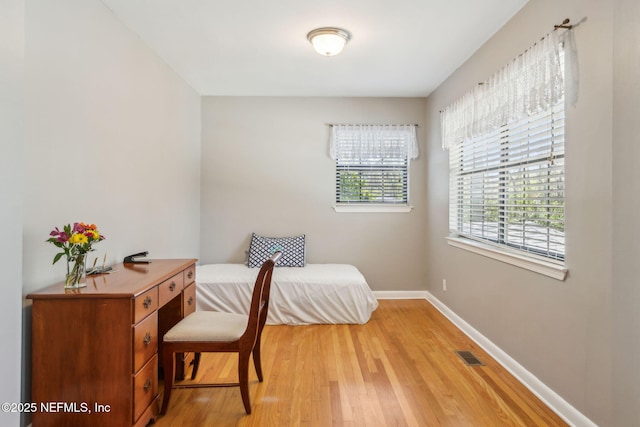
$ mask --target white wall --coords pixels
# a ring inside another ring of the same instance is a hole
[[[427,253],[427,281],[430,292],[577,409],[599,425],[612,425],[612,357],[611,346],[612,228],[612,56],[613,13],[611,3],[597,0],[532,0],[428,98],[427,151],[428,158],[426,231]],[[569,269],[568,278],[563,282],[448,246],[444,238],[448,233],[448,154],[440,148],[439,111],[522,52],[566,17],[578,24],[574,30],[578,50],[580,74],[578,104],[567,108],[566,139],[566,263]],[[447,280],[448,290],[442,291],[442,278]]]
[[[20,402],[21,342],[21,309],[22,273],[21,269],[22,249],[22,198],[21,193],[22,173],[21,166],[23,157],[22,146],[24,131],[23,69],[24,57],[24,3],[20,0],[0,0],[0,201],[0,223],[3,229],[3,242],[0,246],[0,264],[3,274],[2,297],[0,301],[0,341],[2,345],[0,352],[0,376],[3,380],[0,384],[0,402]],[[20,414],[0,412],[0,425],[18,425]]]
[[[337,213],[331,208],[335,203],[335,163],[328,155],[329,123],[404,123],[419,124],[419,144],[424,149],[425,100],[420,98],[314,98],[204,97],[202,105],[202,164],[201,259],[202,263],[223,262],[243,262],[252,232],[270,236],[286,236],[303,234],[307,236],[307,263],[352,263],[360,269],[374,290],[411,290],[424,289],[425,264],[423,235],[425,212],[425,158],[423,154],[410,165],[410,202],[415,208],[411,213]]]
[[[99,1],[68,0],[62,8],[57,2],[38,0],[26,3],[26,107],[28,124],[26,132],[24,209],[25,255],[24,271],[25,291],[37,289],[61,279],[65,268],[63,262],[50,266],[56,248],[44,242],[53,227],[76,221],[96,223],[107,239],[95,246],[100,260],[106,252],[109,263],[120,261],[126,255],[147,249],[152,257],[197,257],[199,234],[200,97]]]
[[[125,255],[148,249],[150,258],[189,258],[198,256],[199,244],[200,148],[200,97],[141,41],[139,37],[130,31],[98,0],[68,0],[63,3],[44,0],[27,1],[25,13],[26,35],[25,83],[26,121],[22,194],[23,214],[23,294],[63,280],[65,270],[64,262],[51,266],[56,249],[45,241],[53,227],[76,221],[92,222],[98,225],[106,240],[96,245],[95,255],[101,259],[107,253],[107,263],[121,262]],[[28,305],[25,309],[25,398],[28,402],[29,378],[30,309]]]

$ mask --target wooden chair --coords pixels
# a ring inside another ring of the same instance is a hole
[[[257,277],[254,287],[248,315],[207,311],[195,311],[180,321],[164,335],[163,342],[164,377],[164,395],[160,414],[165,415],[168,405],[174,384],[176,353],[195,352],[192,379],[195,379],[199,365],[201,352],[238,352],[238,384],[199,384],[181,385],[180,388],[194,387],[239,386],[246,413],[251,414],[248,374],[249,357],[253,354],[254,365],[259,382],[263,381],[260,353],[261,337],[267,316],[272,272],[282,253],[277,251],[272,257],[263,263]]]

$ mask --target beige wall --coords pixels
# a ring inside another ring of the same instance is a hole
[[[390,98],[308,98],[204,97],[202,104],[202,137],[201,258],[202,263],[223,262],[243,262],[252,232],[270,236],[285,236],[303,234],[307,235],[307,262],[312,263],[352,263],[361,270],[374,290],[411,290],[424,289],[425,262],[424,254],[425,182],[424,154],[410,164],[410,203],[415,207],[411,213],[336,213],[332,208],[335,201],[335,162],[328,157],[329,123],[419,123],[419,143],[424,151],[425,129],[425,100],[421,98],[398,99]]]
[[[599,425],[612,425],[612,354],[611,350],[612,224],[612,54],[613,12],[611,3],[597,0],[531,0],[526,6],[428,98],[427,172],[426,255],[428,288],[430,292],[582,413]],[[569,269],[568,278],[563,282],[455,248],[448,246],[444,238],[448,234],[447,187],[448,178],[447,155],[440,147],[439,111],[527,48],[566,17],[579,24],[574,30],[578,49],[580,76],[577,105],[567,107],[566,145],[566,263]],[[447,279],[448,291],[442,291],[442,279]]]
[[[98,0],[67,0],[63,7],[55,1],[35,0],[25,3],[25,106],[24,165],[20,165],[24,183],[21,194],[24,209],[22,234],[24,249],[22,256],[24,294],[59,281],[64,277],[64,262],[51,266],[56,249],[45,241],[51,228],[75,221],[95,222],[107,239],[96,246],[95,256],[102,258],[107,253],[107,264],[121,261],[125,255],[148,249],[152,258],[197,257],[199,244],[200,97],[141,41],[139,37],[130,31]],[[29,301],[24,302],[23,401],[29,402],[30,318]]]
[[[614,387],[613,400],[614,426],[640,426],[640,262],[640,227],[638,213],[640,210],[640,3],[636,0],[615,0],[614,7],[613,70],[614,74],[613,95],[613,237],[613,279],[612,283],[613,319],[613,375]]]

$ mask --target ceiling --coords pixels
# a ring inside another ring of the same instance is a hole
[[[232,96],[276,96],[425,97],[435,89],[518,11],[528,0],[325,0],[321,2],[296,0],[102,0],[104,4],[201,95]],[[305,37],[312,28],[332,26],[347,29],[353,35],[342,54],[332,57],[324,57],[316,53]]]

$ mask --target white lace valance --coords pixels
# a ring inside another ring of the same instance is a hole
[[[418,157],[417,133],[415,125],[337,125],[332,125],[330,145],[330,156],[333,160],[346,156],[363,159],[382,158],[403,158],[414,159]]]
[[[446,108],[442,112],[441,116],[443,148],[447,149],[463,140],[487,133],[506,124],[547,109],[559,102],[564,95],[565,84],[564,79],[564,58],[560,37],[554,30],[525,52],[481,84]],[[571,40],[571,31],[567,31],[567,40]],[[573,86],[577,83],[571,82]]]

